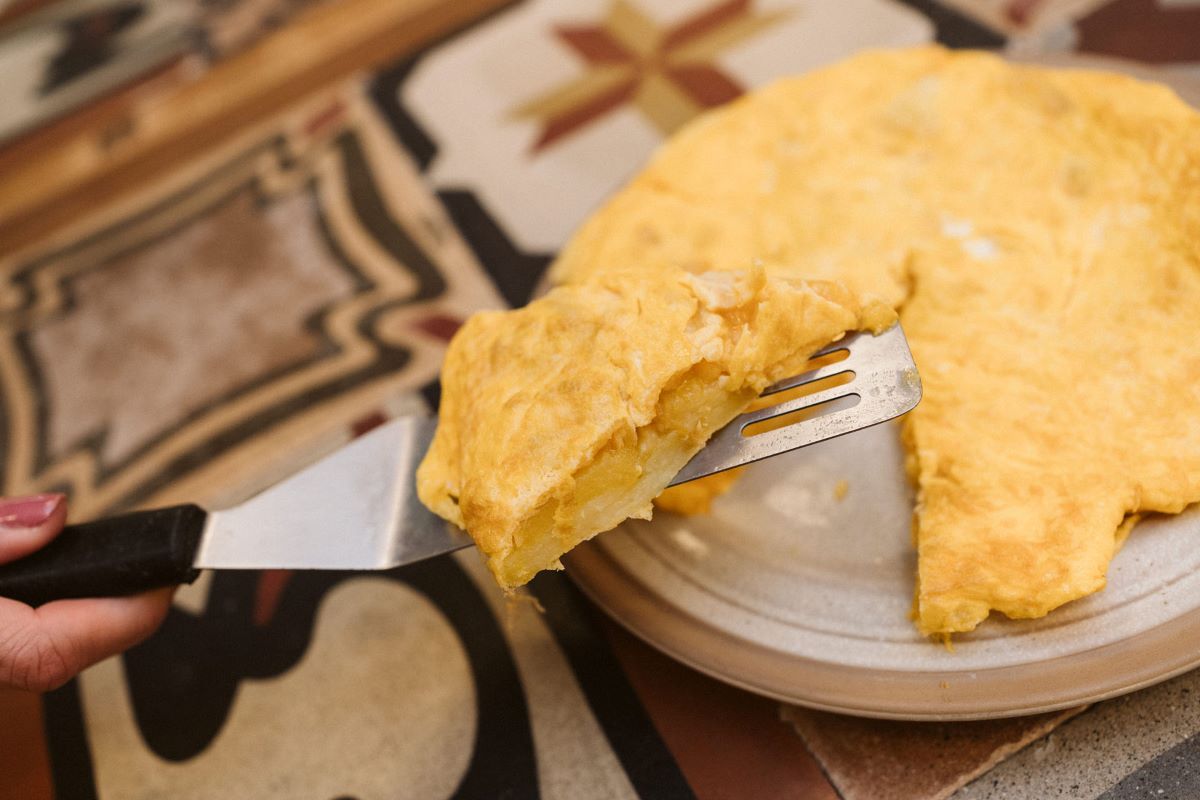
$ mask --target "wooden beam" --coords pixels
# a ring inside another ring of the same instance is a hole
[[[320,88],[356,72],[389,63],[510,0],[335,0],[301,12],[287,26],[240,53],[218,63],[194,82],[113,106],[87,126],[68,120],[46,132],[34,134],[0,152],[0,254],[13,253],[40,240],[62,225],[153,180],[156,176],[270,117]]]

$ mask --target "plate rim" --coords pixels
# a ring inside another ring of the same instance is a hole
[[[1159,683],[1200,666],[1200,613],[1193,609],[1127,638],[1063,656],[1029,663],[971,670],[889,670],[827,662],[770,649],[700,620],[651,591],[643,582],[620,567],[598,542],[588,541],[562,559],[568,575],[586,596],[621,626],[657,650],[713,678],[772,699],[818,710],[868,718],[915,721],[966,721],[1019,717],[1083,706],[1122,695]]]

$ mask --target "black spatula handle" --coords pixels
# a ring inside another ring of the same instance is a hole
[[[199,573],[193,565],[208,513],[195,504],[170,507],[131,513],[67,527],[47,546],[20,560],[0,566],[0,596],[37,606],[57,599],[126,595],[166,586],[193,582]]]

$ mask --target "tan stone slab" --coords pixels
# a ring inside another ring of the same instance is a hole
[[[1049,733],[1068,719],[1081,712],[1081,708],[1021,718],[966,722],[924,723],[856,718],[785,705],[782,716],[793,725],[845,800],[941,800],[1024,747]]]

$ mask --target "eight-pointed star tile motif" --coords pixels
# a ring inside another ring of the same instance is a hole
[[[489,249],[490,242],[501,241],[521,256],[552,256],[586,217],[644,164],[665,137],[698,114],[777,79],[821,67],[864,48],[923,44],[933,39],[934,27],[928,18],[899,0],[839,0],[835,3],[798,0],[527,0],[424,52],[411,68],[377,86],[390,117],[414,138],[429,161],[426,173],[489,266],[507,262],[503,247]]]
[[[741,84],[714,64],[713,57],[794,13],[794,9],[755,11],[752,0],[728,0],[701,10],[670,26],[661,25],[626,0],[614,0],[603,20],[595,25],[556,25],[553,33],[588,65],[586,73],[517,107],[515,117],[536,119],[543,128],[532,149],[539,151],[624,104],[631,104],[664,134],[669,134],[703,110],[732,100],[744,92]]]

